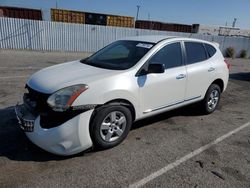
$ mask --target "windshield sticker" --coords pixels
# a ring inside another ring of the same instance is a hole
[[[149,49],[154,45],[150,44],[144,43],[139,43],[136,45],[136,47],[140,47]]]

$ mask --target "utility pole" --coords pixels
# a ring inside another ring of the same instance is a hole
[[[140,7],[142,6],[138,5],[137,6],[137,13],[136,20],[138,20]]]
[[[150,21],[150,13],[148,13],[148,21]]]
[[[233,27],[235,27],[237,20],[237,18],[234,18],[234,20],[232,26]]]
[[[58,1],[56,0],[56,10],[58,7]]]

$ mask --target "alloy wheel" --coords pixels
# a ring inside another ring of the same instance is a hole
[[[106,116],[102,122],[101,126],[100,127],[100,134],[103,140],[107,142],[112,142],[120,138],[123,133],[125,130],[127,122],[125,115],[122,112],[118,111],[113,111]]]
[[[216,108],[217,105],[219,100],[219,93],[215,88],[210,94],[209,98],[207,103],[209,110],[214,110],[212,109]]]

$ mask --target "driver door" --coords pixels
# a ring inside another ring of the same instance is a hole
[[[160,74],[148,74],[143,76],[139,76],[138,79],[139,88],[140,104],[141,112],[145,115],[154,112],[166,109],[175,105],[182,103],[184,100],[186,87],[187,75],[186,68],[183,62],[183,58],[181,46],[181,42],[174,42],[167,45],[163,47],[150,58],[148,62],[150,64],[156,63],[165,65],[165,72]]]

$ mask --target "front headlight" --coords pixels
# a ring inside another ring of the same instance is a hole
[[[48,105],[55,111],[61,111],[59,112],[65,111],[70,107],[75,100],[80,94],[88,89],[88,86],[84,84],[80,84],[82,85],[76,85],[64,88],[60,90],[59,90],[50,96],[47,101]]]

